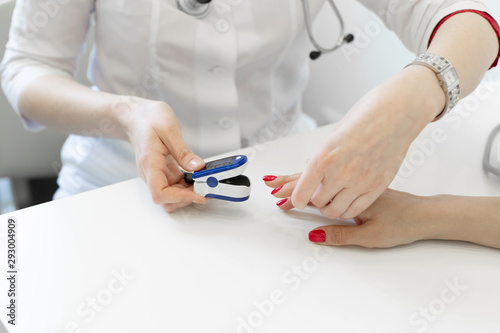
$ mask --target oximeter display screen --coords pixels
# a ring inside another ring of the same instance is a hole
[[[225,158],[218,160],[212,161],[207,163],[205,168],[204,169],[204,170],[208,170],[217,168],[225,166],[231,165],[236,157],[237,156],[233,156],[231,157]]]

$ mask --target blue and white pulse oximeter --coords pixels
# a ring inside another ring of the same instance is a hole
[[[247,156],[241,155],[237,155],[207,162],[205,167],[201,170],[191,173],[185,173],[184,178],[187,183],[194,184],[194,192],[205,197],[236,202],[245,201],[249,199],[251,186],[248,177],[241,175],[246,168],[248,160]]]

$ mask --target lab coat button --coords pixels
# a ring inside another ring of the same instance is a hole
[[[223,117],[219,119],[218,123],[219,127],[223,130],[227,130],[231,128],[233,126],[231,118],[227,117]]]
[[[225,69],[219,66],[215,66],[212,70],[213,73],[217,75],[223,75],[225,73]]]
[[[247,139],[243,138],[242,140],[241,138],[241,148],[245,148],[249,146],[249,141]]]
[[[228,21],[224,19],[221,19],[217,21],[215,25],[216,30],[220,33],[224,33],[228,31],[230,27],[230,26]]]

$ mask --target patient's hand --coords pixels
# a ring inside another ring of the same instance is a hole
[[[330,225],[317,228],[309,233],[309,237],[312,242],[324,245],[358,245],[366,247],[378,247],[383,248],[406,244],[425,239],[437,238],[437,232],[431,216],[435,215],[436,206],[431,204],[432,198],[420,197],[406,193],[388,189],[367,209],[354,219],[357,226]],[[272,181],[265,182],[270,187],[280,189],[273,194],[274,196],[282,199],[277,203],[282,210],[289,210],[294,208],[289,198],[301,174],[288,176],[281,176]]]
[[[427,215],[432,213],[426,209],[426,202],[431,198],[420,197],[405,193],[388,189],[367,209],[353,220],[358,226],[349,226],[331,225],[318,228],[310,232],[309,237],[311,241],[326,245],[358,245],[366,247],[386,248],[411,243],[419,240],[436,238],[431,220]]]

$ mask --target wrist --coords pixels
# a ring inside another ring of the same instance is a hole
[[[400,74],[404,77],[408,85],[412,92],[411,99],[408,111],[421,116],[424,126],[433,121],[444,110],[446,103],[446,96],[440,84],[435,72],[429,68],[422,66],[408,66],[402,70]]]
[[[435,195],[437,196],[423,197],[422,204],[420,210],[426,220],[426,224],[427,231],[424,239],[456,240],[464,240],[466,237],[467,230],[461,227],[460,228],[461,215],[460,210],[463,203],[457,206],[456,197],[449,195]]]
[[[420,240],[439,239],[444,231],[443,225],[440,219],[440,214],[439,205],[436,204],[436,197],[415,196],[411,195],[414,197],[413,203],[412,216],[407,218],[413,218],[418,224],[417,238]]]
[[[119,129],[118,134],[119,138],[123,140],[130,141],[130,134],[133,129],[133,125],[137,125],[137,121],[134,120],[135,110],[140,109],[140,105],[144,105],[148,103],[158,103],[160,102],[151,101],[141,98],[133,96],[119,95],[114,95],[114,98],[112,99],[108,111],[109,109],[110,118],[114,120],[118,124]]]

